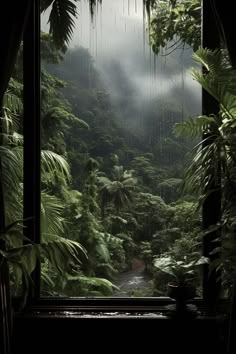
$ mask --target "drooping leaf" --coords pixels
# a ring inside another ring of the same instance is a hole
[[[55,45],[60,48],[64,46],[64,44],[68,44],[72,37],[75,26],[75,20],[77,17],[77,9],[76,4],[77,0],[45,0],[41,2],[41,13],[47,10],[50,5],[51,9],[49,17],[50,28],[50,32],[53,38]]]

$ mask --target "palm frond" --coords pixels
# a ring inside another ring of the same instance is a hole
[[[50,32],[54,41],[55,45],[60,48],[64,46],[65,43],[68,44],[72,37],[75,24],[75,20],[74,20],[77,16],[77,8],[75,3],[79,0],[45,0],[41,2],[41,12],[43,12],[50,6],[52,6],[49,17],[50,28]]]
[[[201,48],[197,52],[193,54],[193,59],[202,65],[205,69],[204,73],[193,68],[193,78],[213,97],[218,101],[223,112],[233,117],[236,111],[235,95],[236,93],[236,70],[228,65],[223,52],[219,50],[212,51],[208,49]]]
[[[20,89],[17,87],[17,83],[12,79],[9,84],[9,86],[4,96],[3,101],[3,107],[2,112],[3,116],[1,117],[3,130],[3,133],[10,134],[11,134],[19,129],[20,122],[19,121],[19,115],[22,114],[23,110],[23,106]]]
[[[199,195],[205,191],[211,184],[211,182],[214,178],[216,185],[219,180],[219,162],[221,158],[221,155],[218,148],[218,141],[216,140],[210,144],[203,147],[199,144],[191,163],[186,172],[184,181],[183,190],[186,194],[190,192]]]
[[[71,178],[69,165],[65,159],[61,156],[51,151],[46,150],[42,150],[41,153],[41,168],[42,174],[49,174],[52,179],[54,179],[55,175],[59,175],[63,177],[67,182],[70,182]]]
[[[45,284],[49,289],[53,289],[55,286],[55,284],[51,277],[49,276],[48,272],[47,272],[42,269],[41,270],[41,281],[45,283]]]
[[[0,118],[2,121],[3,133],[10,134],[12,134],[12,132],[17,131],[19,128],[19,116],[11,111],[11,109],[6,107],[3,107],[2,113],[3,111],[3,117]]]
[[[22,158],[23,152],[22,147],[9,148],[5,146],[0,146],[0,157],[2,170],[1,173],[1,181],[3,186],[5,205],[6,215],[6,219],[7,223],[8,223],[17,218],[21,218],[22,206],[22,188],[21,184],[23,180],[23,167]]]
[[[23,265],[24,270],[30,275],[35,268],[38,261],[41,261],[44,257],[47,258],[54,268],[62,274],[65,272],[69,274],[73,273],[78,267],[81,263],[81,255],[86,255],[85,249],[77,242],[70,240],[62,238],[58,238],[48,242],[43,242],[40,244],[27,244],[20,247],[16,247],[8,250],[5,254],[5,258],[12,264]]]
[[[64,226],[65,228],[65,221],[63,217],[62,218],[62,213],[65,207],[62,201],[58,198],[54,196],[50,195],[43,190],[41,193],[41,233],[43,241],[47,241],[51,239],[56,236],[63,236],[65,231]]]
[[[109,262],[110,260],[110,254],[108,249],[105,243],[101,242],[101,239],[96,245],[96,252],[101,259],[106,262]]]
[[[203,66],[206,70],[211,72],[215,74],[219,72],[221,69],[221,57],[222,55],[220,50],[218,49],[212,51],[212,50],[205,48],[200,48],[195,52],[194,52],[192,56],[193,60]]]
[[[4,96],[3,103],[4,108],[10,109],[12,113],[17,114],[21,114],[23,111],[23,105],[22,98],[18,96],[10,90],[8,89],[5,94]]]
[[[74,281],[79,282],[85,285],[89,290],[89,294],[91,295],[91,293],[97,289],[98,289],[96,295],[112,295],[114,289],[118,290],[120,289],[108,280],[103,278],[93,277],[89,277],[78,275],[80,276],[67,276],[68,281]]]
[[[26,300],[30,287],[33,283],[31,278],[31,274],[35,269],[37,264],[46,257],[57,272],[63,275],[66,273],[73,274],[78,270],[81,263],[80,259],[80,255],[87,256],[85,249],[77,242],[61,238],[57,238],[47,243],[35,244],[27,244],[22,246],[9,249],[6,252],[0,251],[5,260],[9,263],[12,268],[16,282],[22,284],[23,297],[22,299],[21,308],[25,306]],[[45,280],[51,284],[51,280],[45,273],[43,276]]]
[[[23,151],[21,147],[11,148],[0,146],[0,155],[2,166],[2,176],[1,176],[4,189],[9,191],[10,189],[14,189],[14,190],[18,189],[19,185],[19,184],[22,180],[23,174],[23,168],[22,159],[18,157],[22,156],[23,152]]]
[[[213,115],[210,117],[202,115],[204,116],[199,116],[196,118],[189,118],[188,120],[178,123],[176,123],[174,127],[174,131],[177,137],[183,136],[184,137],[189,137],[193,138],[202,137],[204,131],[205,132],[210,131],[212,126],[216,125],[216,120]]]
[[[2,166],[2,175],[1,177],[3,185],[6,205],[6,213],[7,221],[10,222],[15,219],[22,217],[20,214],[22,210],[21,202],[22,204],[22,196],[23,166],[23,148],[19,146],[12,147],[2,146],[0,148],[0,155]],[[42,200],[45,204],[42,204],[42,226],[45,234],[62,234],[62,221],[57,214],[62,208],[60,201],[55,199],[51,196],[46,195],[42,192]],[[42,174],[46,175],[47,174],[52,181],[57,177],[61,176],[69,182],[71,178],[70,174],[69,165],[63,157],[50,151],[41,151],[42,170]],[[46,232],[46,225],[49,225],[49,221],[54,214],[55,222],[52,222],[50,231]],[[13,136],[17,140],[21,140],[21,135]]]
[[[105,187],[107,186],[105,185],[109,185],[113,182],[107,177],[103,176],[99,176],[98,178],[98,182],[103,185],[102,188]]]
[[[42,243],[39,245],[33,245],[38,246],[41,256],[49,260],[54,269],[56,269],[61,274],[67,273],[70,274],[77,270],[81,262],[80,258],[85,256],[87,257],[86,251],[82,245],[78,242],[67,239],[59,237],[51,241]]]
[[[112,171],[112,172],[114,179],[121,180],[124,175],[124,170],[123,166],[121,166],[115,165]]]
[[[206,138],[199,143],[194,150],[194,157],[187,171],[184,186],[184,191],[191,190],[192,192],[203,193],[203,199],[209,192],[208,187],[212,186],[212,182],[214,179],[214,185],[220,185],[219,174],[219,166],[221,166],[222,172],[229,177],[232,164],[234,160],[234,143],[232,137],[232,130],[234,132],[236,111],[236,71],[228,65],[227,59],[220,50],[213,51],[206,49],[199,49],[192,57],[206,69],[203,72],[193,69],[193,76],[212,97],[219,102],[219,111],[217,115],[211,115],[210,117],[202,116],[187,121],[182,123],[176,124],[175,131],[178,136],[182,135],[194,138],[205,134]]]

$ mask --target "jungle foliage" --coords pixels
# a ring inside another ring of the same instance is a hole
[[[153,294],[165,294],[165,279],[159,275],[153,265],[153,260],[159,256],[171,256],[178,260],[187,252],[194,258],[200,255],[198,237],[201,226],[201,219],[197,204],[197,197],[186,187],[182,193],[182,187],[186,185],[183,172],[189,160],[187,154],[193,144],[184,137],[177,137],[187,131],[194,138],[209,125],[211,117],[199,117],[201,123],[196,132],[190,125],[196,125],[193,119],[176,127],[176,136],[173,132],[173,125],[182,119],[182,113],[167,104],[165,108],[165,120],[152,109],[147,111],[145,117],[146,124],[141,135],[135,130],[127,131],[122,123],[122,112],[117,112],[88,51],[82,47],[69,50],[65,47],[72,35],[76,13],[75,1],[50,0],[41,2],[43,12],[52,4],[49,20],[50,24],[50,34],[41,33],[41,48],[42,70],[41,74],[42,122],[42,189],[41,224],[43,244],[22,246],[23,240],[20,241],[20,250],[16,249],[17,243],[6,247],[12,248],[24,258],[24,250],[29,250],[33,263],[22,268],[20,272],[12,271],[13,284],[21,284],[22,269],[25,275],[25,282],[29,282],[29,275],[39,259],[42,267],[42,294],[64,296],[111,295],[119,290],[114,286],[117,274],[131,269],[133,258],[143,258],[146,272],[152,275],[154,282]],[[20,64],[22,60],[20,51],[16,68],[5,97],[3,122],[6,126],[5,146],[1,147],[2,161],[5,153],[7,164],[5,182],[8,224],[15,226],[13,217],[22,217],[22,73]],[[185,38],[181,33],[183,26],[179,21],[184,11],[180,0],[178,9],[170,2],[171,17],[176,17],[176,28],[169,28],[162,39],[155,38],[156,44],[153,48],[156,52],[168,42],[175,39],[174,30],[183,42],[194,47],[198,46],[188,33]],[[157,1],[146,1],[147,9],[152,9],[152,14],[159,5]],[[161,121],[164,126],[160,140],[158,143],[153,133],[158,134]],[[198,11],[198,2],[194,0],[193,17]],[[91,10],[97,1],[90,1]],[[158,23],[153,19],[150,26],[154,26]],[[8,236],[2,236],[8,243]],[[162,2],[162,6],[167,6],[167,2]],[[193,24],[198,29],[198,22]],[[194,29],[189,26],[189,33]],[[59,247],[64,243],[66,247]]]
[[[200,250],[196,240],[200,226],[200,215],[196,208],[197,197],[182,194],[183,172],[187,160],[186,156],[191,144],[184,138],[177,138],[173,132],[173,123],[181,120],[183,114],[179,111],[173,112],[170,106],[171,124],[167,118],[161,144],[150,142],[149,123],[145,127],[142,135],[132,129],[129,133],[122,122],[122,112],[118,112],[104,86],[102,76],[95,68],[92,57],[86,49],[79,47],[63,52],[57,49],[50,36],[42,33],[42,148],[60,156],[67,161],[71,172],[71,179],[67,180],[57,174],[53,178],[43,174],[42,184],[63,206],[60,211],[64,224],[64,229],[68,238],[79,243],[87,251],[87,256],[82,259],[78,275],[61,278],[47,265],[46,270],[54,281],[54,288],[50,287],[50,293],[76,296],[93,295],[107,295],[112,293],[112,289],[119,293],[111,284],[116,282],[117,275],[132,268],[133,259],[143,259],[147,273],[154,277],[153,258],[171,250],[180,256],[189,246],[189,252]],[[150,122],[155,120],[156,127],[163,116],[156,117],[156,113],[147,111],[145,119]],[[153,283],[161,294],[165,293],[165,285]],[[105,288],[104,279],[111,282]],[[168,118],[168,107],[164,113]],[[145,290],[138,295],[145,295]]]

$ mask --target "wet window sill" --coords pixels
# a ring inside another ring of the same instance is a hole
[[[30,319],[65,319],[140,319],[144,319],[167,320],[188,320],[207,321],[222,322],[227,320],[227,315],[220,314],[218,315],[209,315],[201,313],[195,316],[178,316],[180,317],[173,316],[169,316],[164,312],[124,312],[116,311],[118,312],[108,311],[70,311],[47,311],[30,311],[19,313],[15,313],[15,318]]]
[[[209,315],[201,299],[196,300],[187,305],[189,310],[187,315],[185,316],[176,317],[171,308],[175,302],[171,301],[167,298],[162,299],[158,302],[154,299],[127,299],[119,299],[114,301],[110,301],[105,299],[95,300],[87,299],[80,301],[73,299],[65,299],[61,301],[60,299],[48,299],[40,301],[31,306],[23,312],[17,312],[16,307],[14,317],[27,319],[28,318],[39,318],[84,319],[86,318],[91,319],[148,319],[165,320],[174,319],[185,319],[223,321],[228,318],[227,314],[225,313],[226,307],[224,301],[217,311],[217,315]]]

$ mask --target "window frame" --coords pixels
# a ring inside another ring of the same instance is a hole
[[[40,24],[40,0],[33,0],[27,25],[24,32],[23,44],[24,100],[24,199],[24,206],[25,232],[26,236],[36,243],[40,243],[40,160],[41,156],[40,135]],[[150,311],[165,312],[165,306],[171,303],[172,300],[166,297],[138,298],[111,298],[107,297],[95,298],[91,297],[65,298],[46,298],[40,297],[40,264],[33,275],[34,287],[32,287],[31,295],[28,302],[32,309],[46,311],[63,311],[67,310],[78,311],[89,311],[104,312],[114,311],[125,312]],[[216,24],[211,12],[211,5],[209,0],[202,0],[202,39],[203,47],[214,49],[219,46],[219,37]],[[216,281],[217,275],[213,272],[209,278],[209,266],[205,264],[203,274],[203,298],[191,301],[204,311],[208,308],[215,305],[217,295],[220,289]],[[212,222],[218,222],[220,215],[220,195],[213,192],[213,197],[207,199],[204,204],[202,213],[203,217],[203,228],[207,228]],[[218,108],[209,95],[203,90],[202,95],[204,114],[210,113]],[[204,256],[208,256],[212,248],[212,243],[210,238],[203,241],[203,252]],[[215,205],[218,209],[216,213]]]

